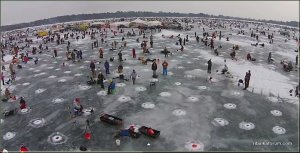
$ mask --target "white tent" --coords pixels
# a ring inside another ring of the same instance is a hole
[[[138,18],[130,22],[132,23],[145,24],[148,22],[142,20]]]
[[[142,20],[138,18],[130,22],[129,26],[132,27],[136,28],[139,27],[143,27],[147,25],[147,22]]]
[[[93,26],[98,26],[101,25],[99,26],[104,25],[107,23],[103,22],[94,22],[90,25]]]
[[[147,24],[149,26],[161,26],[162,24],[162,22],[158,21],[148,21]]]
[[[109,25],[117,27],[122,25],[126,27],[129,27],[130,22],[114,22]]]

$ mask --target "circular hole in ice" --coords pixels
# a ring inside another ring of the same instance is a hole
[[[183,66],[179,66],[176,68],[180,69],[184,69],[184,67]]]
[[[35,90],[35,93],[38,94],[42,93],[47,90],[45,89],[39,89]]]
[[[177,109],[172,112],[174,114],[172,115],[178,116],[182,116],[186,115],[186,111],[181,109]]]
[[[187,151],[204,151],[204,144],[200,142],[188,142],[185,144],[185,148],[189,150]]]
[[[155,107],[155,104],[154,104],[150,102],[146,102],[141,105],[141,106],[146,109],[151,109]]]
[[[168,97],[171,96],[171,93],[167,92],[162,92],[161,91],[160,96],[164,97]]]
[[[190,97],[188,97],[188,101],[191,102],[195,102],[199,101],[199,98],[192,96]]]
[[[146,88],[144,87],[136,87],[135,90],[138,91],[146,91]]]
[[[67,141],[67,137],[64,135],[58,132],[51,134],[48,138],[48,142],[54,145],[61,144],[65,143]]]
[[[119,100],[117,101],[126,102],[130,100],[131,100],[131,98],[126,96],[121,96],[117,99]]]
[[[255,128],[255,125],[253,123],[249,122],[242,122],[239,124],[239,128],[242,129],[247,130],[251,130]]]
[[[96,93],[98,94],[96,95],[101,96],[106,96],[107,95],[107,91],[100,91]]]
[[[64,101],[64,99],[62,98],[56,98],[51,101],[54,103],[60,103]]]
[[[86,90],[92,88],[90,86],[84,85],[80,85],[77,87],[81,90]]]
[[[181,84],[180,82],[175,82],[174,84],[178,86],[182,85]]]
[[[226,103],[228,104],[224,104],[223,106],[228,109],[235,109],[236,107],[236,105],[232,103]]]
[[[44,126],[45,122],[45,119],[41,118],[38,118],[30,120],[29,125],[30,126],[36,128],[38,128]]]
[[[14,132],[7,132],[3,137],[4,140],[9,140],[15,137],[16,133]]]
[[[62,70],[60,68],[56,68],[58,69],[54,69],[57,71]]]
[[[285,134],[286,132],[285,128],[278,126],[274,126],[276,127],[273,127],[272,131],[276,134]]]
[[[123,87],[127,85],[124,83],[117,83],[116,86],[119,87]]]
[[[230,123],[226,120],[222,118],[215,118],[212,122],[213,125],[218,126],[225,126],[229,124]]]
[[[78,67],[81,69],[82,69],[85,67],[83,66]]]
[[[272,115],[277,116],[282,116],[282,112],[278,110],[273,110],[271,111],[270,111]]]

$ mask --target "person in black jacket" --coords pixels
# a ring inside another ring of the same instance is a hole
[[[102,89],[104,89],[104,83],[103,82],[105,79],[104,75],[100,72],[98,75],[97,85],[98,84],[100,84]]]
[[[153,73],[153,77],[154,77],[158,76],[156,75],[157,65],[155,61],[153,61],[152,67]]]
[[[92,61],[91,60],[90,67],[90,68],[92,72],[93,77],[97,76],[96,75],[95,68],[95,63]]]
[[[211,59],[207,62],[208,64],[208,68],[207,73],[211,73],[211,69],[212,65]]]

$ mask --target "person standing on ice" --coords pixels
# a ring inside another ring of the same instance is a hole
[[[2,81],[3,87],[5,85],[4,82],[4,75],[2,71],[1,73],[1,77],[0,75]]]
[[[99,50],[99,57],[100,59],[103,58],[103,49],[101,47]]]
[[[58,50],[54,49],[54,57],[57,57],[57,51]]]
[[[137,77],[137,74],[135,70],[134,69],[130,76],[133,82],[133,85],[135,85],[135,81]]]
[[[155,61],[155,59],[152,64],[153,76],[151,77],[156,77],[157,75],[156,76],[157,65]]]
[[[26,106],[26,102],[23,97],[21,97],[20,102],[20,109],[24,109],[28,106]]]
[[[249,85],[251,74],[250,69],[247,73],[246,71],[245,80],[244,78],[245,83],[245,87],[244,90],[246,90],[249,86]]]
[[[251,56],[249,52],[247,55],[247,60],[250,60],[251,62]]]
[[[132,55],[134,59],[136,58],[136,54],[135,49],[134,47],[132,50]]]
[[[206,63],[208,64],[208,68],[207,73],[211,73],[212,62],[211,59]]]
[[[106,75],[109,74],[110,74],[109,69],[109,63],[106,59],[106,63],[105,61],[104,66],[106,71]]]
[[[163,75],[166,75],[167,77],[167,70],[168,64],[165,59],[163,63],[162,62],[163,70]]]
[[[100,84],[102,89],[104,89],[104,83],[103,83],[105,79],[104,75],[103,75],[101,71],[98,75],[98,78],[97,83]]]
[[[268,59],[268,63],[271,63],[272,55],[271,51],[270,53],[269,51]]]
[[[296,61],[295,65],[298,65],[298,54],[296,57]]]
[[[92,61],[91,60],[90,67],[90,68],[92,72],[92,76],[95,77],[96,76],[95,67],[96,67],[94,62]]]
[[[122,58],[122,53],[120,51],[118,54],[119,60],[120,62],[123,61]]]
[[[82,50],[79,50],[79,54],[81,60],[82,58]]]
[[[35,64],[39,63],[38,62],[38,57],[36,57],[34,61]]]

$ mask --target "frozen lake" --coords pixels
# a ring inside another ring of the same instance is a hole
[[[99,46],[104,49],[104,59],[99,59],[98,48],[91,49],[91,41],[88,34],[84,40],[69,38],[71,49],[83,50],[83,61],[74,63],[65,60],[66,44],[58,45],[54,43],[47,44],[51,52],[45,51],[41,54],[33,55],[39,57],[39,62],[36,66],[32,60],[21,69],[17,69],[17,80],[11,85],[2,86],[2,90],[8,87],[18,98],[23,96],[31,109],[28,113],[20,112],[13,116],[5,118],[1,115],[1,134],[3,138],[0,146],[10,151],[17,150],[22,142],[31,150],[67,151],[78,150],[80,145],[85,145],[90,151],[186,151],[190,150],[219,151],[295,151],[299,149],[298,144],[298,116],[298,98],[289,95],[289,90],[294,89],[298,81],[298,71],[284,72],[280,63],[281,59],[286,58],[295,62],[297,42],[293,40],[284,43],[285,38],[276,32],[274,44],[269,44],[266,36],[260,35],[260,43],[264,42],[266,47],[250,46],[256,40],[250,36],[249,28],[246,35],[236,35],[239,30],[230,30],[222,29],[222,35],[229,36],[230,42],[224,38],[215,40],[215,47],[222,45],[219,56],[215,56],[211,49],[195,41],[194,31],[202,38],[202,28],[195,27],[192,31],[181,31],[163,30],[159,32],[153,33],[154,47],[150,52],[149,58],[159,58],[156,87],[149,87],[152,76],[151,64],[143,65],[137,59],[133,59],[131,55],[132,48],[136,49],[137,57],[143,56],[140,44],[135,41],[138,37],[143,40],[142,36],[126,37],[127,45],[122,51],[123,55],[126,59],[123,63],[125,78],[129,76],[134,68],[140,77],[136,81],[136,85],[126,81],[115,80],[117,85],[114,95],[109,95],[98,85],[88,86],[86,82],[90,73],[89,64],[90,60],[96,60],[97,74],[100,70],[104,73],[104,60],[114,56],[117,60],[118,51],[109,51],[110,45],[113,40],[121,42],[122,34],[110,39],[112,33],[108,31],[108,45],[101,45],[100,34],[95,34],[99,41]],[[155,139],[143,136],[137,139],[124,137],[120,139],[122,145],[116,146],[113,135],[120,128],[100,122],[99,117],[103,112],[122,118],[124,122],[123,129],[131,125],[151,127],[160,131],[161,135]],[[80,97],[83,108],[93,107],[96,113],[71,118],[72,102],[76,97]],[[184,51],[175,51],[181,47],[175,45],[177,38],[169,38],[169,36],[179,34],[183,37],[189,35],[189,41],[184,47]],[[244,79],[244,75],[250,69],[252,73],[249,89],[244,90],[236,84],[239,79]],[[88,141],[84,139],[85,120],[90,119],[92,138]],[[228,78],[216,72],[221,70],[224,65],[224,59],[234,78]],[[229,55],[233,44],[237,44],[241,47],[237,52],[237,61],[231,60]],[[106,78],[113,78],[120,62],[116,60],[111,62],[110,73]],[[207,83],[207,62],[211,58],[213,83]],[[0,106],[2,110],[13,107],[18,107],[19,99],[14,102],[1,102]],[[256,142],[273,142],[292,143],[292,145],[255,145]],[[162,60],[169,62],[168,76],[162,76]],[[160,52],[165,46],[174,54],[166,58]],[[275,63],[267,64],[268,51],[272,51]],[[250,62],[245,59],[248,52],[258,60],[254,62]],[[58,58],[53,58],[53,48],[58,49]],[[210,34],[214,31],[204,27]],[[105,90],[109,84],[105,81]],[[132,29],[124,29],[126,33]],[[66,66],[61,66],[64,61]],[[9,75],[7,70],[4,75]],[[150,36],[149,32],[146,37]]]

